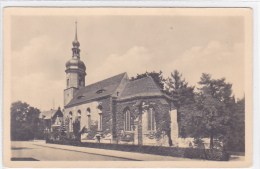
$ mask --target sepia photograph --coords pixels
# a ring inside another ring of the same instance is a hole
[[[253,98],[252,94],[253,58],[253,20],[252,10],[248,8],[43,8],[13,8],[4,8],[4,100],[4,146],[3,150],[4,166],[17,168],[24,167],[32,168],[43,167],[79,167],[83,168],[94,167],[152,167],[220,167],[249,167],[252,163],[252,132]]]

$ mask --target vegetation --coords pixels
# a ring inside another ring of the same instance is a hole
[[[198,84],[200,87],[196,93],[194,90],[196,86],[190,86],[182,77],[181,73],[176,70],[171,73],[171,77],[165,79],[163,76],[161,70],[159,73],[153,72],[147,72],[131,78],[133,80],[142,78],[150,75],[154,80],[163,90],[166,93],[171,97],[177,110],[179,129],[179,133],[181,137],[191,137],[195,138],[195,142],[201,141],[201,138],[210,138],[210,149],[221,147],[226,150],[233,151],[245,151],[245,97],[236,102],[234,97],[232,94],[232,84],[228,83],[225,78],[217,79],[212,79],[210,74],[203,73]]]
[[[31,140],[35,138],[36,136],[41,137],[43,137],[43,129],[42,122],[39,118],[40,111],[36,108],[32,107],[29,104],[25,103],[20,102],[22,101],[18,101],[11,104],[11,140]]]

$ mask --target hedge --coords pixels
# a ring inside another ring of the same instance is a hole
[[[191,148],[169,147],[156,146],[136,145],[115,144],[105,143],[93,143],[76,141],[64,140],[46,140],[46,143],[60,144],[65,145],[70,145],[83,147],[87,147],[104,149],[115,150],[131,152],[135,152],[142,153],[159,155],[177,157],[187,158],[200,159],[206,160],[223,161],[228,161],[230,156],[228,153],[220,150],[214,149],[205,149]]]

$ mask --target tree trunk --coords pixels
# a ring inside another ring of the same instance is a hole
[[[213,149],[213,131],[211,131],[210,138],[210,149]]]

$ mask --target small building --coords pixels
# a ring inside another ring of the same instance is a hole
[[[68,133],[73,133],[73,124],[78,120],[81,136],[81,141],[126,144],[151,145],[156,145],[165,146],[175,144],[178,139],[177,111],[170,97],[162,91],[162,90],[150,76],[138,80],[130,81],[127,73],[122,73],[103,80],[96,83],[85,86],[86,67],[83,61],[80,60],[80,44],[77,38],[77,29],[73,43],[72,58],[66,64],[66,80],[67,86],[64,92],[64,116],[63,120],[68,123]]]
[[[40,119],[42,120],[44,128],[44,134],[47,135],[49,133],[53,132],[53,128],[58,127],[60,127],[62,125],[63,119],[63,114],[59,106],[58,110],[53,109],[46,111],[42,111],[40,115]]]

